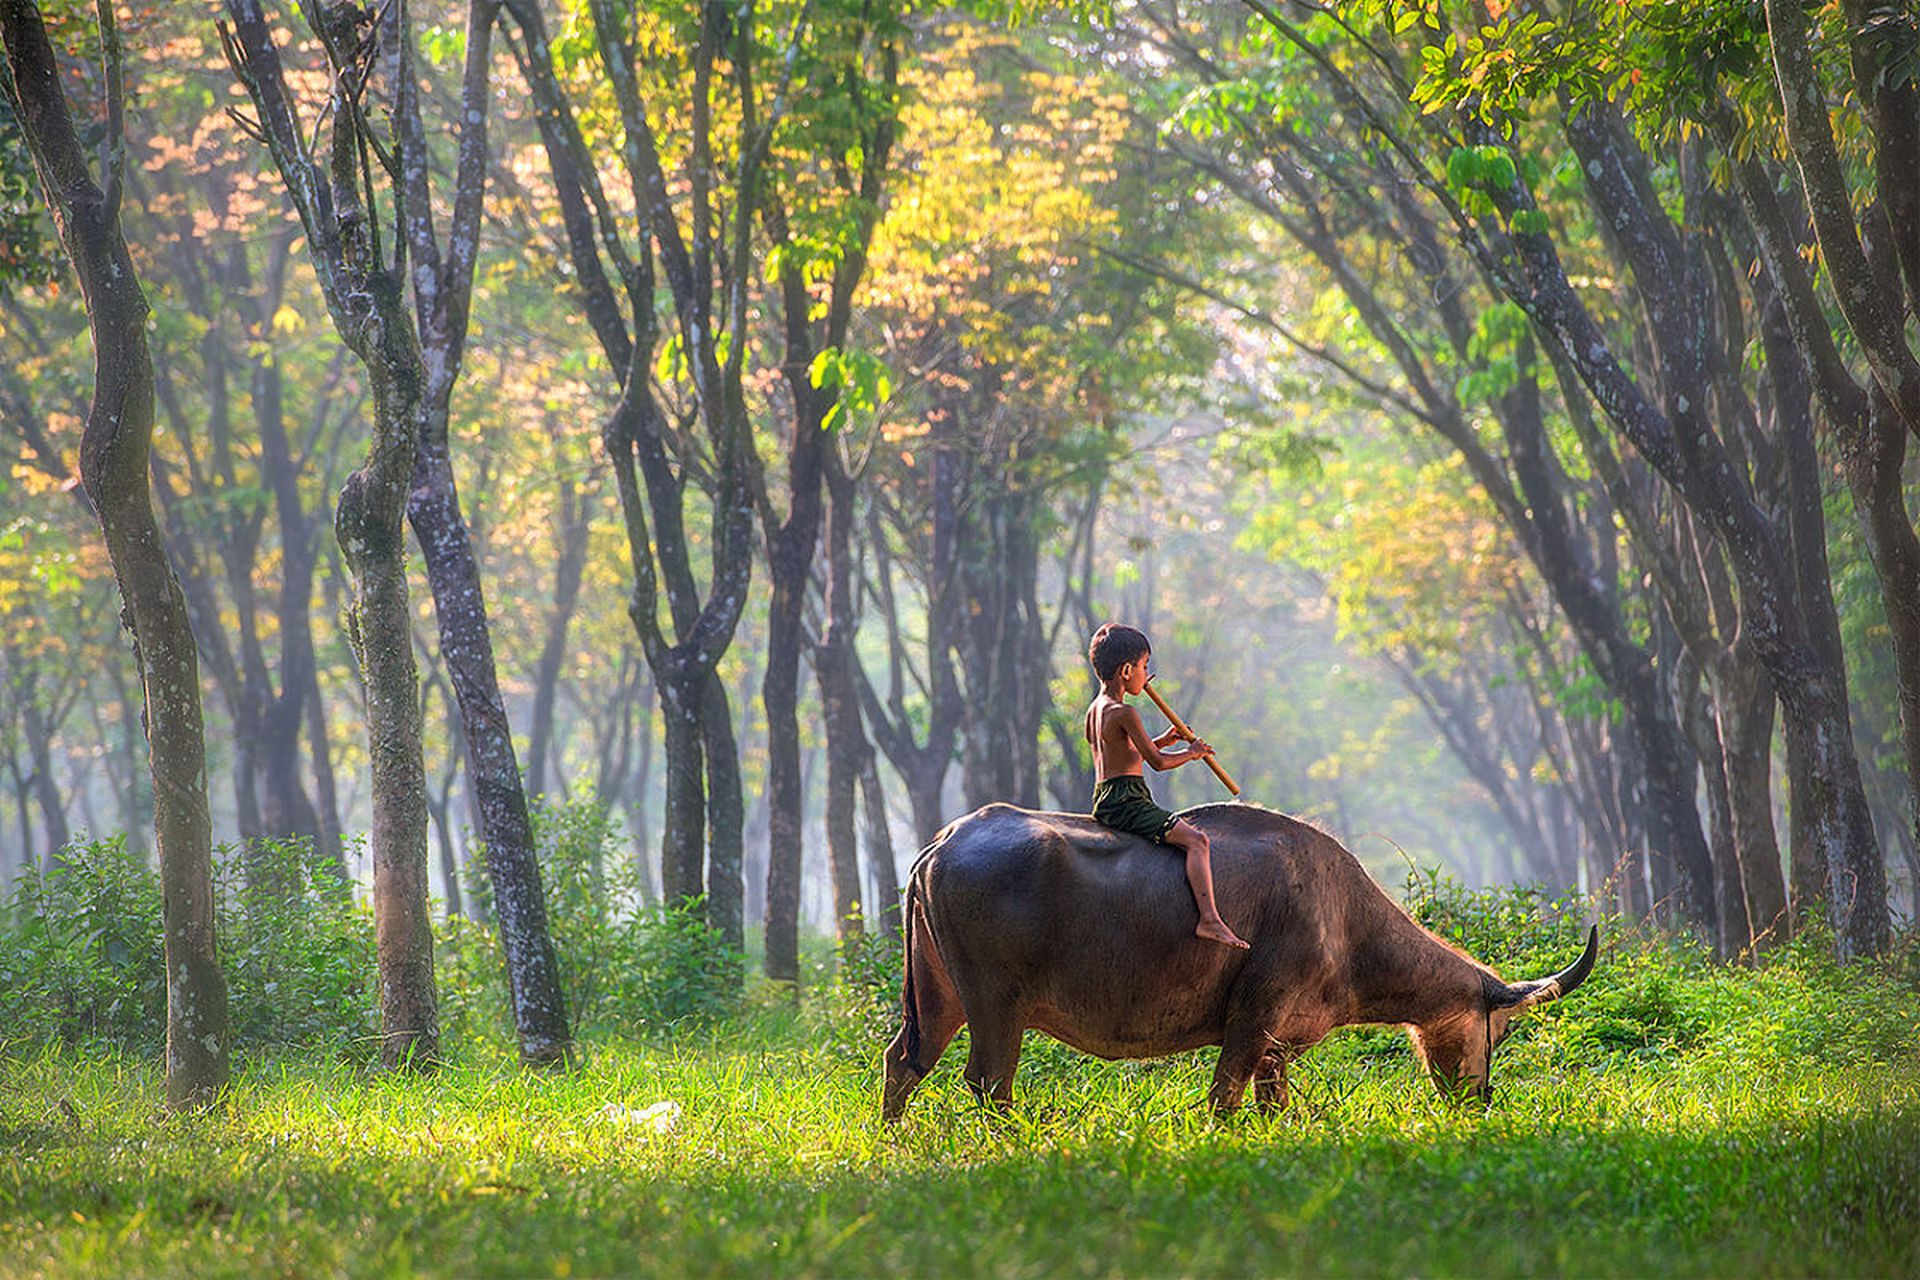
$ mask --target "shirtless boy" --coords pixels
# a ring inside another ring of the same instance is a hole
[[[1091,745],[1097,783],[1094,792],[1093,817],[1105,825],[1181,849],[1185,856],[1186,874],[1201,915],[1195,935],[1232,947],[1248,948],[1219,915],[1214,899],[1208,837],[1195,826],[1154,803],[1143,776],[1143,762],[1162,772],[1214,754],[1208,743],[1195,739],[1182,750],[1163,751],[1180,739],[1172,728],[1157,738],[1150,737],[1138,712],[1123,699],[1141,693],[1148,684],[1150,647],[1144,633],[1125,624],[1107,623],[1094,632],[1089,648],[1089,659],[1103,688],[1086,713],[1086,736]]]

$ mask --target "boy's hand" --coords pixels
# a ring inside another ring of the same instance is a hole
[[[1216,753],[1211,745],[1198,737],[1188,739],[1188,753],[1205,758],[1212,756]]]

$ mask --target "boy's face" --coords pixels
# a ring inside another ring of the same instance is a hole
[[[1124,691],[1130,695],[1136,695],[1143,691],[1150,678],[1149,671],[1150,652],[1137,659],[1123,664],[1119,673]]]

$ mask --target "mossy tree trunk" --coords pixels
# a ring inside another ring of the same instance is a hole
[[[85,299],[95,356],[95,386],[81,445],[81,476],[98,516],[134,643],[141,678],[155,797],[155,832],[161,870],[168,1021],[165,1066],[167,1102],[176,1109],[210,1100],[226,1083],[229,1070],[227,992],[216,951],[203,724],[196,650],[183,596],[154,518],[148,475],[154,408],[153,368],[146,338],[147,304],[121,231],[120,204],[124,138],[120,54],[110,0],[97,8],[108,96],[108,156],[105,190],[96,183],[75,132],[40,12],[30,0],[0,0],[0,23],[17,114],[30,147],[48,206]]]
[[[229,62],[255,106],[258,120],[249,125],[267,145],[306,232],[308,250],[335,328],[368,373],[375,424],[367,457],[345,482],[336,507],[335,532],[355,588],[348,627],[366,692],[372,809],[371,845],[384,1066],[425,1066],[437,1058],[439,1037],[427,871],[427,808],[404,538],[410,483],[429,390],[422,354],[398,272],[403,235],[397,227],[383,240],[371,138],[363,102],[378,48],[395,46],[395,38],[365,40],[366,15],[350,3],[326,4],[306,11],[333,71],[322,168],[310,160],[268,19],[257,0],[227,0],[222,36]],[[381,11],[386,24],[405,22],[403,5]]]
[[[522,777],[497,675],[485,596],[453,470],[449,426],[451,402],[466,343],[488,160],[486,139],[495,0],[469,0],[460,113],[458,165],[444,256],[434,220],[430,153],[413,81],[412,24],[402,21],[393,29],[392,44],[403,68],[396,105],[406,238],[425,382],[424,409],[407,510],[426,565],[440,640],[440,657],[452,687],[466,745],[469,784],[475,797],[503,948],[521,1060],[533,1066],[566,1062],[570,1035]]]

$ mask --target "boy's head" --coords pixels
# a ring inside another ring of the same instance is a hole
[[[1142,631],[1129,625],[1109,622],[1103,625],[1092,635],[1089,648],[1089,659],[1097,677],[1103,683],[1110,680],[1129,662],[1142,662],[1150,653],[1150,644]]]

